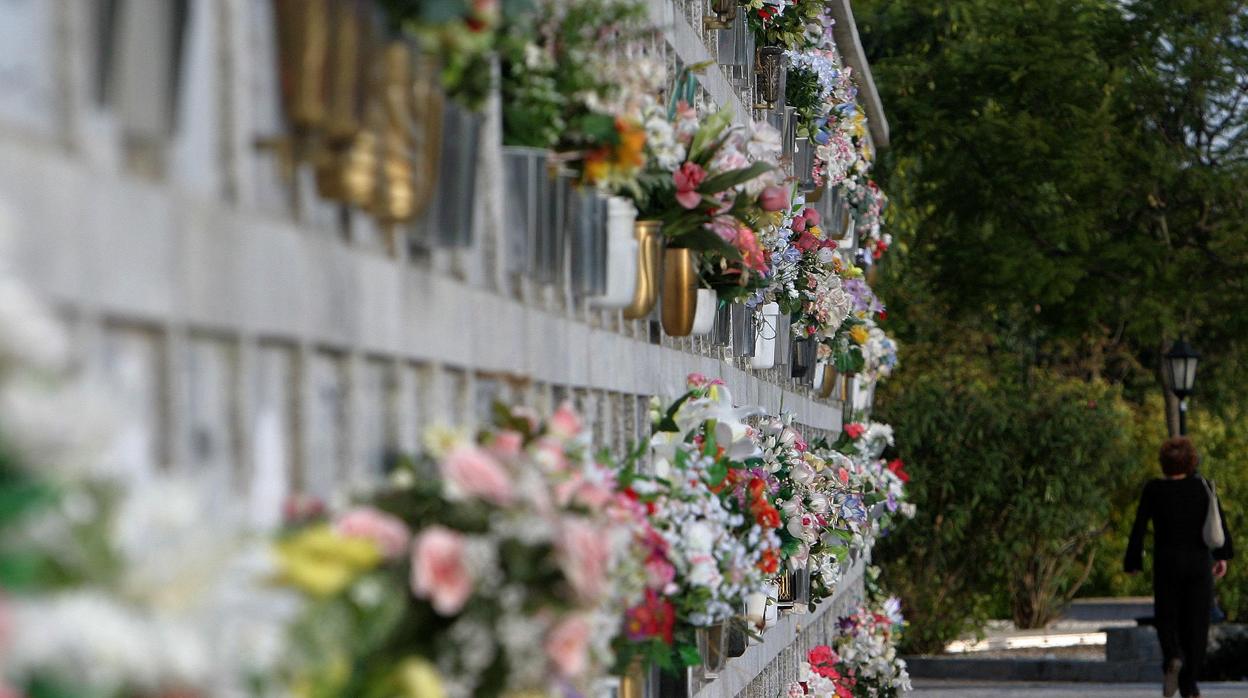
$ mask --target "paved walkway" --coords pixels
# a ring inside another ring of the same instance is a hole
[[[1161,695],[1160,684],[1101,684],[1079,683],[1009,683],[937,680],[916,680],[913,698],[1148,698],[1157,698]],[[1203,698],[1248,698],[1248,682],[1234,683],[1202,683],[1201,689]]]

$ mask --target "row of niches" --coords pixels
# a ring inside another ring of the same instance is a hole
[[[433,426],[471,427],[490,422],[496,404],[527,405],[544,414],[567,402],[581,414],[594,442],[621,455],[650,434],[650,396],[540,382],[459,367],[355,354],[335,349],[301,347],[295,344],[200,333],[179,336],[154,327],[110,323],[88,332],[80,321],[79,335],[94,337],[82,343],[84,371],[110,400],[112,448],[104,466],[136,478],[170,468],[216,479],[220,492],[233,492],[247,502],[259,525],[274,525],[282,503],[293,492],[329,499],[378,483],[395,457],[419,450],[421,435]],[[812,438],[835,435],[831,428],[802,427]]]

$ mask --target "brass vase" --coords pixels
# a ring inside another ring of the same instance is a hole
[[[411,47],[400,39],[388,43],[381,52],[377,98],[381,113],[379,134],[380,180],[373,203],[373,212],[383,224],[390,225],[410,220],[417,214],[417,202],[413,161],[410,155],[410,132],[413,122],[409,93],[411,81]]]
[[[325,69],[328,61],[330,36],[330,11],[329,0],[275,0],[274,5],[277,28],[279,73],[283,105],[287,116],[293,126],[301,130],[319,127],[326,117],[325,89]]]
[[[642,220],[634,222],[634,236],[637,242],[638,261],[637,266],[637,281],[632,303],[623,310],[623,317],[627,319],[640,319],[648,316],[657,300],[660,280],[659,276],[662,263],[663,245],[660,222],[651,220]]]
[[[376,134],[366,126],[376,127],[377,106],[371,96],[370,74],[374,51],[370,41],[372,34],[367,10],[360,0],[336,0],[330,9],[333,18],[326,91],[326,115],[323,127],[324,149],[316,155],[316,180],[318,192],[322,197],[358,206],[368,206],[373,199],[377,176]],[[364,123],[371,117],[374,124]]]
[[[646,698],[646,690],[649,674],[640,658],[635,656],[629,664],[625,674],[620,677],[619,698]]]
[[[838,374],[833,364],[831,362],[824,364],[824,370],[822,376],[822,380],[818,389],[818,396],[823,399],[827,399],[832,397],[838,385]]]
[[[693,330],[697,307],[698,274],[697,269],[697,253],[687,248],[669,248],[664,252],[662,283],[661,323],[665,333],[674,337],[689,336]]]

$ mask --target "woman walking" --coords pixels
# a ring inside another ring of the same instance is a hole
[[[1153,571],[1155,622],[1163,654],[1163,695],[1170,698],[1177,690],[1185,698],[1201,696],[1196,679],[1205,656],[1213,595],[1214,580],[1223,577],[1233,553],[1232,540],[1222,517],[1224,543],[1212,551],[1205,541],[1203,532],[1209,511],[1210,491],[1202,477],[1196,471],[1198,456],[1190,440],[1185,437],[1175,437],[1164,442],[1160,451],[1160,462],[1164,477],[1148,482],[1141,495],[1123,566],[1128,573],[1141,571],[1144,537],[1149,521],[1153,523],[1154,550]]]

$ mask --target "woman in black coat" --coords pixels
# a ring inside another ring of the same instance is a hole
[[[1184,437],[1168,439],[1161,447],[1160,462],[1165,477],[1148,482],[1141,496],[1124,563],[1127,573],[1141,571],[1144,537],[1149,520],[1153,522],[1154,552],[1153,569],[1155,622],[1163,654],[1163,696],[1173,696],[1177,689],[1186,698],[1198,697],[1200,693],[1196,680],[1205,655],[1213,597],[1214,580],[1223,577],[1233,553],[1232,541],[1223,517],[1224,545],[1212,551],[1206,544],[1203,535],[1210,495],[1204,481],[1196,471],[1198,456],[1190,440]]]

